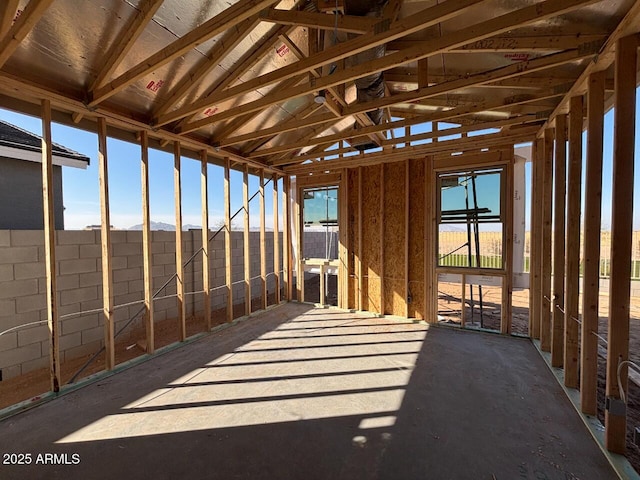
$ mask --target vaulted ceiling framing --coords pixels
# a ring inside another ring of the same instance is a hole
[[[0,91],[6,107],[35,103],[44,98],[51,100],[58,119],[90,127],[98,116],[105,116],[112,126],[131,132],[145,131],[162,146],[179,139],[185,148],[209,150],[211,156],[275,172],[297,174],[325,171],[387,158],[402,159],[453,148],[443,141],[438,145],[409,146],[410,141],[460,133],[466,137],[481,134],[473,141],[463,138],[455,142],[459,148],[483,148],[532,139],[560,113],[566,113],[568,97],[584,92],[589,73],[608,69],[613,60],[615,40],[638,28],[640,5],[630,0],[524,0],[368,1],[344,0],[346,11],[320,12],[313,0],[240,0],[226,3],[170,0],[92,0],[7,0],[0,6]],[[380,72],[384,76],[385,96],[363,102],[356,99],[354,81]],[[410,135],[413,124],[444,122],[455,124],[452,130]],[[353,144],[365,140],[383,148],[382,152],[358,153]],[[354,61],[355,55],[384,44],[386,54]],[[383,121],[376,125],[367,113],[383,109]],[[324,103],[314,103],[319,92],[325,91]],[[614,86],[610,73],[606,81],[608,91]],[[500,129],[498,133],[482,134],[488,128]]]

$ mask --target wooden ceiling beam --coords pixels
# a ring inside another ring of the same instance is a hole
[[[364,103],[357,103],[343,108],[343,116],[362,114],[369,111],[403,102],[405,103],[451,93],[457,90],[494,81],[508,79],[556,66],[582,57],[587,54],[578,50],[549,55],[526,62],[521,62],[487,72],[477,74],[453,80],[436,85],[399,94]],[[321,124],[329,121],[328,117],[311,117],[303,122],[287,122],[279,127],[284,131]],[[267,132],[258,131],[238,138],[233,137],[226,140],[222,145],[230,145],[275,133],[275,127]]]
[[[209,40],[224,31],[242,22],[246,19],[258,13],[263,9],[274,4],[277,0],[241,0],[224,10],[214,17],[197,27],[159,51],[144,60],[103,87],[90,91],[91,100],[88,106],[95,106],[119,92],[134,82],[188,52],[199,45]]]
[[[44,14],[48,8],[53,2],[53,0],[31,0],[26,6],[24,10],[18,17],[2,38],[0,41],[0,68],[2,68],[6,62],[16,50],[22,41],[31,31]]]
[[[19,0],[5,0],[3,6],[0,6],[0,39],[4,38],[4,37],[11,27],[14,19],[16,16],[19,3]]]
[[[558,114],[568,113],[569,101],[572,97],[583,95],[587,92],[588,80],[593,73],[607,70],[613,63],[615,59],[615,45],[619,39],[632,34],[636,34],[640,29],[640,2],[635,2],[624,17],[617,26],[605,43],[596,59],[592,62],[588,64],[574,84],[551,114],[548,121],[543,125],[537,135],[539,136],[543,135],[544,130],[550,127]]]
[[[348,41],[338,44],[296,63],[262,75],[210,98],[204,98],[195,102],[191,105],[180,108],[156,119],[156,125],[163,125],[184,117],[207,107],[223,99],[230,99],[247,93],[270,84],[282,81],[293,76],[308,72],[329,63],[335,62],[398,38],[414,33],[434,25],[442,21],[455,17],[484,0],[448,0],[448,1],[421,11],[407,18],[393,22],[389,28],[384,29],[384,21],[380,33],[370,32]],[[338,82],[343,83],[349,80]],[[321,87],[326,88],[331,85]]]
[[[427,49],[421,45],[366,62],[351,68],[317,79],[315,86],[302,86],[268,96],[261,99],[238,106],[232,110],[184,125],[179,133],[191,132],[212,123],[230,118],[313,92],[314,90],[328,88],[400,65],[432,56],[462,45],[508,31],[517,27],[565,13],[597,0],[546,0],[546,1],[517,10],[430,41]],[[331,49],[307,59],[308,60],[320,56]],[[440,5],[446,5],[453,2],[450,0]],[[228,89],[230,96],[233,89]],[[302,61],[290,66],[299,65]],[[358,38],[366,38],[365,34]],[[348,42],[338,46],[346,46]],[[285,68],[271,73],[277,73]],[[177,113],[173,111],[169,116]]]
[[[303,11],[284,10],[280,9],[271,8],[262,11],[260,14],[260,19],[267,22],[271,22],[279,24],[333,31],[336,30],[359,34],[363,34],[372,30],[374,26],[379,20],[371,17],[367,17],[344,15],[331,15],[324,13],[319,13]]]
[[[527,126],[516,130],[511,130],[504,132],[486,134],[440,141],[418,146],[401,148],[377,153],[359,154],[359,155],[295,166],[285,167],[284,171],[291,175],[300,175],[319,172],[334,171],[338,169],[393,162],[422,157],[438,153],[464,151],[465,147],[476,149],[490,148],[503,145],[520,143],[532,140],[539,126]]]
[[[583,35],[576,34],[572,35],[548,36],[498,36],[472,42],[455,49],[451,49],[446,53],[503,53],[549,51],[560,51],[577,48],[587,43],[601,46],[606,39],[606,35]],[[429,40],[415,41],[398,40],[387,44],[387,51],[394,51],[403,50],[412,46],[421,44],[426,47]]]
[[[248,33],[252,31],[259,22],[257,14],[226,31],[223,36],[213,47],[209,52],[204,60],[197,65],[192,71],[185,75],[171,91],[164,103],[155,109],[154,115],[160,115],[165,113],[175,106],[179,101],[187,95],[200,84],[204,77],[210,73],[245,37]]]
[[[519,105],[535,102],[545,99],[565,95],[560,91],[551,90],[533,95],[520,95],[505,99],[495,99],[438,111],[423,115],[419,115],[414,118],[401,120],[357,130],[344,131],[338,134],[325,136],[312,139],[316,145],[322,144],[329,145],[344,139],[348,140],[358,136],[363,136],[373,132],[405,127],[422,123],[438,121],[449,121],[457,117]],[[304,148],[315,144],[310,141],[303,143],[294,143],[257,151],[248,157],[253,158]]]
[[[113,43],[104,57],[104,62],[90,89],[91,90],[102,87],[111,76],[126,56],[162,4],[164,0],[143,0],[138,7],[139,12],[128,21]]]

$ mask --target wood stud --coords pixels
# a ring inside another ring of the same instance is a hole
[[[182,230],[183,226],[182,217],[182,193],[181,170],[181,149],[180,142],[176,141],[174,144],[174,195],[175,211],[176,233],[176,255],[175,259],[176,265],[176,295],[178,312],[179,334],[180,341],[185,341],[187,337],[186,326],[186,311],[185,286],[183,250],[183,234]]]
[[[553,164],[554,130],[548,128],[545,132],[544,140],[542,180],[542,193],[541,202],[542,208],[541,263],[541,281],[540,302],[541,306],[540,315],[540,348],[544,351],[550,351],[551,343],[551,314],[550,310],[551,298],[551,259],[552,255],[551,244],[552,202],[553,170],[552,168]]]
[[[203,296],[204,306],[203,304],[205,325],[206,331],[210,331],[212,326],[211,315],[211,296],[210,273],[210,256],[209,233],[208,185],[208,168],[207,153],[205,149],[200,152],[201,168],[201,208],[202,234],[201,238],[202,244],[202,264]]]
[[[149,141],[147,131],[142,131],[140,135],[141,157],[141,169],[142,215],[143,219],[142,236],[143,262],[144,298],[144,305],[145,309],[144,320],[146,335],[146,353],[151,354],[155,351],[153,288],[152,261],[152,240],[150,210],[149,191]]]
[[[225,281],[227,298],[226,313],[227,322],[232,322],[234,318],[233,285],[232,239],[231,224],[230,184],[230,161],[228,157],[224,159],[224,200],[225,222]]]

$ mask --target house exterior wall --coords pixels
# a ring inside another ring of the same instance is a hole
[[[0,229],[42,230],[44,223],[43,216],[42,171],[41,164],[33,162],[0,157]],[[62,188],[62,170],[60,166],[53,166],[54,192],[55,226],[57,230],[64,230],[64,214]]]

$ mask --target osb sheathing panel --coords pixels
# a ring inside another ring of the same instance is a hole
[[[349,169],[347,173],[348,191],[347,205],[348,217],[347,227],[348,229],[348,269],[349,273],[348,280],[348,308],[353,309],[357,308],[357,302],[356,298],[358,279],[356,276],[356,265],[358,253],[358,191],[358,169]]]
[[[406,162],[384,163],[384,209],[382,213],[383,217],[384,279],[385,313],[400,316],[406,316],[405,287],[405,249],[406,227],[405,222],[406,214],[405,209],[406,183]]]
[[[380,211],[380,165],[363,167],[363,184],[362,206],[363,220],[362,224],[363,246],[363,255],[362,270],[365,277],[363,283],[363,309],[375,313],[380,313],[381,286],[380,277],[381,264],[380,251],[381,232],[380,225],[382,218]]]
[[[408,316],[423,319],[424,315],[424,262],[425,258],[424,246],[425,206],[424,202],[425,192],[425,159],[409,160],[409,184],[408,188],[409,194],[409,256],[409,287],[412,299],[408,306]]]

